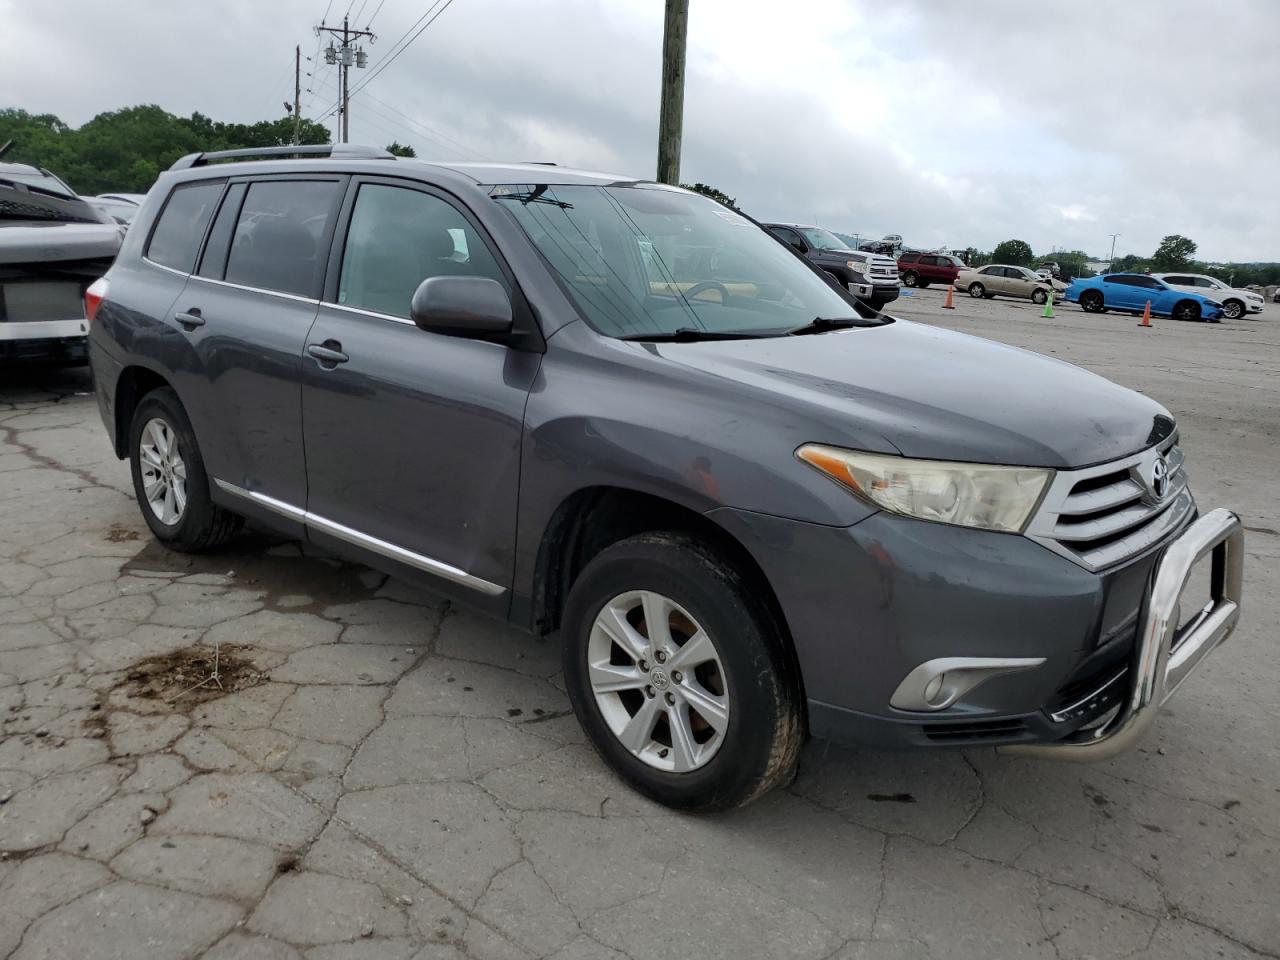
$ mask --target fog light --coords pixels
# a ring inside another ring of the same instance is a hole
[[[944,683],[945,674],[939,674],[929,681],[924,690],[924,697],[926,701],[931,704],[937,703]]]

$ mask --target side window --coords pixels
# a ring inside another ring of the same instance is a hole
[[[226,265],[230,244],[246,189],[246,183],[235,183],[227,190],[217,214],[202,256],[197,274],[202,277],[221,279]]]
[[[794,231],[787,228],[779,227],[772,227],[771,230],[776,236],[784,242],[793,245],[802,243],[799,237]]]
[[[340,188],[339,181],[265,180],[249,184],[231,243],[225,274],[226,281],[252,287],[310,297],[317,294],[327,251],[321,248],[327,225],[333,215]]]
[[[919,259],[918,255],[912,254],[904,254],[899,257],[899,261],[903,263],[915,263]]]
[[[437,276],[473,276],[496,280],[509,289],[509,285],[487,244],[463,215],[449,203],[433,195],[412,189],[367,183],[360,186],[346,236],[337,295],[337,303],[392,316],[409,318],[412,295],[423,280]]]
[[[193,269],[199,248],[216,203],[223,190],[224,180],[204,181],[176,186],[169,196],[148,243],[146,257],[156,263],[187,273]]]
[[[1160,281],[1152,277],[1142,277],[1138,279],[1138,285],[1146,288],[1157,289],[1164,289],[1165,285]]]

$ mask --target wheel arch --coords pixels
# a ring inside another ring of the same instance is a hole
[[[142,398],[155,389],[172,386],[168,379],[151,368],[135,364],[123,368],[117,379],[113,404],[114,418],[114,445],[117,458],[124,459],[128,457],[129,429],[135,411]]]
[[[595,555],[615,542],[643,533],[661,531],[682,532],[704,540],[731,562],[774,621],[803,699],[804,686],[792,638],[782,607],[765,573],[748,548],[739,539],[709,517],[672,500],[628,488],[602,485],[580,488],[564,498],[551,515],[539,544],[533,582],[532,625],[535,632],[544,635],[559,629],[566,599],[580,572]]]

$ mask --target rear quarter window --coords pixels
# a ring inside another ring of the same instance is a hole
[[[224,186],[224,181],[218,180],[177,185],[169,195],[148,243],[146,257],[156,263],[186,273],[193,269],[198,251],[215,206]]]

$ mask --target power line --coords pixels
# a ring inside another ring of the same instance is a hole
[[[454,138],[444,134],[398,109],[385,101],[375,97],[366,91],[364,95],[369,99],[396,114],[405,122],[417,127],[427,136],[443,144],[463,151],[481,159],[485,155],[481,152]]]
[[[366,86],[393,62],[402,53],[442,14],[450,7],[455,0],[446,0],[435,14],[431,16],[403,46],[382,60],[356,87],[353,92],[358,92]]]
[[[377,63],[367,76],[352,89],[347,90],[347,98],[364,89],[370,82],[384,70],[420,36],[455,0],[445,0],[441,5],[441,0],[435,0],[431,7],[403,33],[386,57]],[[341,107],[340,99],[323,112],[317,119],[322,120],[331,115]],[[416,32],[409,35],[416,27]]]
[[[479,160],[488,159],[485,155],[437,132],[412,118],[401,115],[403,119],[399,119],[374,108],[371,104],[366,103],[362,108],[399,127],[398,135],[413,134],[433,141],[453,153],[461,152]],[[395,110],[383,101],[376,101],[390,110]]]
[[[366,29],[370,28],[374,19],[376,18],[386,0],[380,0],[377,6],[374,10],[366,24]]]
[[[414,29],[427,18],[438,5],[441,0],[434,0],[430,7],[399,36],[385,56],[374,67],[379,68],[400,52],[400,46]],[[331,115],[333,111],[339,107],[339,103],[333,103],[325,112],[325,116]]]
[[[361,0],[360,6],[352,18],[352,20],[358,22],[366,4],[367,4],[367,0]]]

